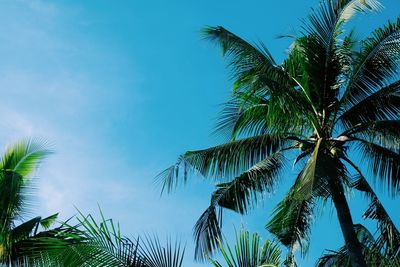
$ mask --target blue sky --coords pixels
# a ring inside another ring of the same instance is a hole
[[[192,227],[209,202],[212,183],[194,177],[186,188],[179,188],[175,194],[159,198],[159,191],[153,184],[154,175],[176,161],[178,155],[184,151],[203,148],[222,142],[210,134],[221,103],[229,96],[230,81],[224,62],[217,48],[200,38],[200,29],[206,25],[222,25],[250,41],[264,41],[279,63],[285,56],[284,50],[290,45],[290,40],[276,39],[276,35],[292,33],[299,29],[300,21],[318,1],[314,0],[256,1],[184,1],[63,1],[21,0],[0,2],[0,86],[1,90],[0,121],[0,139],[3,146],[22,137],[42,137],[52,143],[56,151],[43,165],[38,173],[36,206],[32,213],[46,215],[59,211],[64,219],[76,213],[75,206],[85,213],[96,213],[98,203],[106,215],[118,221],[126,235],[157,233],[161,236],[177,236],[187,243],[186,266],[208,266],[193,263]],[[305,259],[299,259],[301,266],[310,266],[325,248],[335,248],[343,244],[334,209],[328,207],[318,219],[313,231],[310,253]],[[224,221],[224,228],[228,234],[236,227],[243,225],[267,238],[268,234],[263,227],[271,210],[286,190],[291,178],[290,174],[274,197],[268,198],[248,216],[228,215]],[[357,34],[361,37],[390,18],[395,19],[399,13],[399,1],[384,1],[385,9],[379,14],[358,17],[355,22],[358,27]],[[361,211],[357,207],[366,205],[365,200],[352,195],[354,220],[359,223]],[[400,226],[399,211],[395,209],[395,201],[383,198],[393,218]]]

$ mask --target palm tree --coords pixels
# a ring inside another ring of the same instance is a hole
[[[217,247],[221,234],[221,217],[223,208],[244,213],[256,203],[256,199],[274,190],[282,174],[286,174],[288,157],[296,155],[294,163],[300,167],[296,178],[284,199],[279,203],[266,227],[289,249],[289,257],[298,246],[304,254],[307,250],[310,228],[316,205],[332,201],[335,207],[345,242],[353,266],[366,266],[361,247],[355,232],[346,194],[351,189],[359,190],[372,200],[365,217],[377,220],[381,235],[381,247],[387,249],[395,249],[400,236],[386,213],[381,213],[382,206],[368,182],[371,178],[382,185],[391,196],[396,196],[400,190],[400,156],[399,151],[400,129],[400,82],[397,78],[400,55],[400,19],[375,30],[369,37],[363,40],[356,40],[352,31],[347,32],[343,26],[356,14],[380,9],[381,5],[377,0],[324,0],[306,19],[299,36],[295,37],[285,60],[280,65],[275,61],[264,44],[252,45],[221,26],[204,29],[205,36],[220,45],[229,62],[234,80],[232,95],[222,111],[216,130],[227,135],[230,139],[227,143],[207,149],[187,152],[179,157],[178,162],[160,174],[158,178],[162,183],[162,190],[170,192],[181,180],[179,174],[183,173],[183,181],[187,181],[188,171],[193,171],[218,182],[208,207],[195,225],[196,258],[201,259]],[[360,158],[368,164],[371,175],[367,180],[356,163]],[[390,232],[384,228],[390,224]]]
[[[221,242],[219,249],[221,252],[225,264],[223,265],[217,260],[210,258],[210,261],[214,267],[220,267],[224,266],[233,267],[247,266],[268,267],[279,267],[281,260],[281,250],[279,244],[268,240],[262,245],[260,243],[260,236],[256,233],[252,234],[251,237],[249,232],[242,229],[236,235],[236,240],[233,249],[229,244]]]
[[[64,244],[69,242],[69,238],[58,234],[63,226],[53,229],[49,229],[57,218],[57,213],[46,218],[38,217],[22,222],[24,214],[28,212],[29,204],[29,199],[32,192],[32,175],[36,170],[42,161],[51,151],[47,149],[45,144],[39,141],[23,140],[9,147],[0,159],[0,263],[10,265],[26,264],[34,262],[41,254],[50,249],[57,249]]]
[[[101,212],[101,224],[97,223],[91,215],[77,217],[79,224],[71,225],[68,220],[55,227],[50,229],[58,217],[57,213],[46,218],[38,217],[19,223],[29,208],[29,198],[32,193],[32,176],[39,166],[43,159],[51,153],[44,142],[37,140],[22,140],[9,147],[0,160],[0,265],[13,266],[116,266],[143,267],[181,267],[184,251],[178,243],[174,244],[168,243],[164,246],[155,238],[146,237],[144,241],[137,238],[132,240],[121,236],[119,227],[115,225],[112,220],[105,220]]]

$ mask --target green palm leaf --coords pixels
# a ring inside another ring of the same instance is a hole
[[[99,224],[91,215],[85,216],[81,213],[78,218],[79,224],[75,226],[68,225],[67,229],[79,236],[79,241],[70,244],[64,247],[62,251],[54,252],[51,254],[51,258],[56,259],[58,263],[64,266],[114,266],[145,267],[182,267],[184,251],[178,242],[172,245],[169,241],[166,246],[162,246],[158,239],[147,237],[143,240],[139,238],[130,239],[121,235],[119,225],[115,224],[112,219],[108,220],[104,218],[100,209],[101,220]]]
[[[248,170],[230,182],[217,185],[217,190],[213,193],[210,206],[207,209],[200,217],[196,224],[195,229],[196,253],[195,257],[200,260],[204,260],[206,255],[211,254],[218,246],[218,240],[220,240],[222,234],[221,230],[222,222],[221,218],[222,214],[222,209],[217,216],[216,210],[218,207],[232,210],[239,213],[245,213],[248,209],[252,202],[256,199],[258,194],[265,192],[271,192],[279,174],[283,167],[285,159],[281,153],[275,153],[266,159],[258,163]]]
[[[295,83],[284,69],[276,65],[271,55],[263,44],[256,46],[250,44],[222,27],[209,27],[204,29],[204,33],[206,37],[218,43],[222,48],[223,55],[228,57],[235,81],[234,86],[234,92],[239,92],[250,98],[255,94],[263,97],[269,100],[269,113],[268,117],[271,125],[277,131],[279,130],[292,131],[300,126],[304,121],[301,115],[301,108],[298,106],[308,107],[305,103],[303,95],[294,89]],[[294,119],[298,122],[293,126]],[[299,105],[289,105],[294,102]]]
[[[247,171],[243,173],[232,181],[227,183],[218,184],[216,185],[217,189],[213,195],[213,200],[221,207],[229,209],[242,214],[246,212],[251,203],[257,202],[257,195],[266,192],[272,193],[280,173],[285,166],[284,164],[286,160],[281,153],[275,153],[266,159],[256,164]]]
[[[359,127],[360,124],[371,123],[377,120],[395,120],[399,118],[400,108],[400,97],[399,93],[400,87],[400,80],[390,84],[369,95],[362,100],[357,103],[349,108],[344,110],[340,115],[337,120],[347,129],[351,129],[355,127]]]
[[[215,202],[213,200],[210,205],[203,213],[197,221],[194,228],[194,236],[196,248],[195,251],[195,259],[197,260],[204,261],[207,254],[211,254],[219,245],[219,241],[222,237],[222,233],[221,229],[222,225],[222,209],[219,210],[219,214],[217,214]]]
[[[216,267],[228,266],[229,267],[251,266],[264,267],[276,267],[280,266],[281,256],[281,250],[278,244],[268,240],[263,244],[261,244],[261,238],[257,233],[250,235],[249,231],[241,230],[236,233],[236,240],[232,248],[225,239],[225,243],[220,242],[220,246],[219,248],[222,254],[225,265],[222,265],[219,261],[209,258],[212,265]]]
[[[361,101],[384,86],[385,86],[385,82],[391,81],[396,76],[399,65],[400,53],[400,17],[395,23],[389,22],[384,28],[380,28],[374,31],[371,37],[362,42],[362,47],[361,52],[357,54],[356,63],[352,74],[349,79],[349,83],[345,92],[341,100],[342,106],[347,107],[352,104],[353,105]]]
[[[7,148],[6,152],[5,152],[0,161],[0,169],[12,171],[20,175],[25,178],[37,169],[42,161],[50,154],[53,152],[47,148],[47,144],[40,140],[25,139],[18,142]]]
[[[400,233],[392,220],[380,201],[375,193],[367,181],[364,176],[360,175],[356,181],[355,180],[354,186],[356,189],[365,193],[371,201],[371,202],[366,211],[364,212],[363,217],[369,219],[377,220],[378,226],[379,234],[376,241],[368,247],[370,247],[383,253],[384,256],[390,259],[397,258],[400,251]],[[396,259],[400,261],[400,258]]]
[[[289,259],[299,245],[304,256],[308,249],[308,247],[311,222],[313,221],[313,211],[315,204],[315,199],[311,196],[308,197],[310,198],[298,200],[293,195],[294,188],[288,194],[283,201],[280,202],[274,210],[270,219],[266,226],[266,227],[272,234],[276,236],[281,243],[289,248]]]
[[[235,93],[230,101],[224,104],[223,110],[221,112],[214,133],[220,133],[232,140],[236,140],[240,136],[249,137],[247,136],[262,135],[267,134],[270,130],[269,128],[270,124],[268,120],[269,108],[269,101],[260,96],[255,96],[249,97],[240,93]]]
[[[182,165],[184,172],[184,182],[189,170],[193,170],[198,172],[205,177],[215,177],[215,179],[228,179],[239,175],[250,168],[255,164],[281,149],[283,149],[285,144],[291,142],[283,137],[272,135],[262,135],[243,139],[207,149],[195,151],[189,151],[180,157],[177,163],[164,171],[156,178],[162,185],[162,191],[166,190],[169,192],[179,183],[179,170]]]
[[[400,171],[400,156],[397,148],[387,148],[377,144],[360,139],[358,139],[359,143],[359,148],[361,152],[364,159],[368,161],[370,169],[374,175],[377,181],[386,186],[388,192],[393,195],[397,195],[400,189],[400,179],[399,175]]]
[[[369,266],[385,267],[386,266],[391,267],[395,267],[399,265],[400,261],[399,259],[394,259],[381,254],[380,250],[376,248],[375,243],[376,242],[372,234],[361,224],[354,225],[354,227],[358,238],[363,247],[363,254]],[[348,267],[352,266],[350,257],[349,252],[346,246],[344,246],[337,250],[329,250],[320,257],[317,262],[316,266],[321,267],[332,267],[339,266]]]

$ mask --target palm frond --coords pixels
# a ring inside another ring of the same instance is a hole
[[[374,0],[369,1],[353,0],[335,0],[331,1],[321,1],[318,9],[313,10],[304,24],[303,28],[304,32],[302,37],[296,39],[295,44],[299,49],[301,60],[296,60],[298,67],[294,76],[299,82],[308,96],[318,116],[320,120],[327,120],[337,107],[337,98],[343,83],[343,77],[347,76],[352,64],[352,34],[348,35],[342,42],[338,37],[343,31],[343,24],[346,22],[357,12],[377,9],[379,6],[379,2]],[[318,114],[323,110],[325,114]]]
[[[222,237],[221,225],[222,227],[222,209],[220,209],[218,215],[217,213],[215,203],[212,202],[211,204],[204,212],[197,221],[194,228],[194,237],[196,245],[195,252],[195,259],[199,261],[204,261],[208,255],[212,255],[213,251],[219,246],[219,241]]]
[[[27,140],[22,140],[8,147],[6,151],[2,157],[0,161],[0,169],[5,170],[12,171],[20,175],[25,178],[38,168],[43,159],[47,157],[52,151],[48,149],[48,146],[46,142],[36,139],[25,139]]]
[[[380,2],[375,0],[334,0],[332,1],[324,1],[320,3],[319,9],[313,11],[308,18],[308,23],[305,23],[304,30],[310,35],[314,37],[328,50],[331,48],[335,37],[341,33],[341,28],[343,24],[350,20],[356,13],[377,10],[381,8]]]
[[[398,266],[399,262],[399,259],[387,257],[381,253],[379,249],[376,249],[375,242],[376,242],[372,234],[364,226],[360,224],[353,225],[354,226],[357,237],[363,249],[363,254],[368,266],[393,267]],[[327,250],[318,260],[315,266],[322,267],[333,267],[337,266],[350,267],[351,263],[349,252],[345,245],[337,250]]]
[[[162,191],[166,190],[169,192],[179,184],[180,167],[183,167],[183,180],[186,181],[188,172],[191,170],[199,173],[205,177],[212,177],[215,179],[223,179],[227,180],[236,176],[247,170],[260,161],[283,148],[285,144],[292,142],[283,136],[269,135],[262,135],[243,139],[231,142],[204,150],[190,151],[179,157],[178,162],[158,175],[155,180],[162,184]]]
[[[218,184],[216,190],[213,195],[213,200],[221,207],[229,209],[242,214],[245,213],[252,204],[257,202],[257,195],[268,192],[268,193],[272,193],[277,180],[280,173],[285,166],[285,158],[281,153],[277,152],[264,160],[258,163],[232,181],[227,183]]]
[[[322,65],[321,54],[324,59],[325,57],[326,51],[322,49],[315,39],[309,36],[305,36],[295,40],[294,44],[287,59],[284,61],[283,66],[288,75],[294,82],[292,86],[297,92],[295,99],[285,99],[292,102],[292,107],[287,111],[291,111],[290,114],[297,114],[294,118],[295,125],[299,122],[304,122],[308,125],[312,124],[316,130],[320,130],[317,126],[318,117],[318,109],[321,103],[319,97],[319,93],[316,89],[319,85],[318,81],[311,80],[310,77],[314,76],[319,77],[321,73],[321,68],[316,68],[315,64]],[[277,112],[277,116],[282,116],[281,112]],[[316,73],[320,73],[317,75],[313,75]],[[300,119],[295,117],[300,116]]]
[[[38,231],[39,226],[44,219],[34,218],[34,219],[18,227],[12,232],[14,240],[11,258],[13,262],[18,262],[22,260],[25,262],[29,262],[33,264],[34,267],[37,262],[45,261],[51,266],[56,266],[61,264],[61,259],[64,259],[65,251],[67,251],[70,246],[80,243],[83,239],[81,231],[66,224],[68,223],[63,223],[56,228]]]
[[[400,189],[400,157],[399,153],[398,148],[389,148],[361,139],[357,139],[359,144],[358,148],[362,154],[363,160],[367,160],[369,168],[374,175],[376,181],[378,181],[387,188],[387,192],[392,193],[390,194],[394,195],[398,194]]]
[[[212,41],[217,43],[222,48],[222,52],[224,56],[230,57],[230,65],[234,72],[240,74],[249,70],[255,67],[260,67],[267,68],[272,71],[276,68],[276,64],[272,56],[266,48],[265,46],[260,47],[261,49],[249,43],[221,26],[215,27],[207,27],[203,29],[203,33],[204,37]]]
[[[236,240],[233,247],[231,247],[226,239],[224,243],[220,242],[219,250],[220,250],[225,264],[223,265],[217,260],[210,259],[211,263],[216,267],[228,266],[229,267],[251,266],[268,267],[277,267],[280,265],[281,257],[281,250],[278,243],[267,240],[262,246],[260,237],[257,233],[250,235],[249,231],[241,230],[236,233]]]
[[[58,217],[58,213],[56,213],[40,220],[40,222],[39,222],[41,226],[42,227],[46,230],[50,228],[54,223],[57,219]]]
[[[396,81],[388,85],[369,95],[354,105],[347,109],[345,108],[338,117],[337,121],[343,125],[345,129],[349,129],[356,127],[360,124],[370,123],[379,120],[396,120],[399,118],[400,110],[400,96],[399,92],[400,88],[400,81]]]
[[[400,120],[378,120],[370,122],[358,124],[358,125],[344,132],[339,136],[353,136],[359,139],[367,140],[371,142],[375,143],[387,148],[392,148],[397,146],[400,142]]]
[[[17,242],[24,239],[28,238],[37,234],[39,227],[41,227],[46,230],[53,224],[56,219],[58,215],[58,213],[45,218],[43,218],[39,216],[32,219],[24,222],[17,226],[12,229],[11,232],[13,242]]]
[[[40,141],[27,139],[18,142],[8,147],[4,154],[0,160],[0,219],[2,227],[2,231],[9,230],[14,219],[16,219],[26,208],[28,195],[31,188],[28,182],[29,175],[38,168],[39,165],[42,161],[50,152],[46,147],[46,144]]]
[[[26,192],[26,188],[25,183],[22,176],[12,171],[0,170],[0,212],[1,232],[4,233],[10,231],[13,225],[15,219],[20,216],[20,215],[26,207],[24,205],[27,197]]]
[[[308,199],[297,200],[293,195],[293,187],[284,200],[279,203],[272,213],[272,217],[267,224],[266,227],[283,245],[287,246],[289,250],[289,254],[292,254],[299,245],[304,256],[308,249],[310,228],[313,218],[314,199],[311,195]]]
[[[194,235],[196,242],[196,252],[195,256],[197,260],[204,260],[204,256],[212,253],[218,247],[218,241],[221,237],[222,209],[217,215],[216,208],[226,208],[241,213],[245,213],[257,197],[264,192],[271,192],[276,181],[277,177],[284,166],[285,159],[282,153],[277,152],[264,160],[258,163],[242,174],[230,182],[217,185],[217,190],[213,193],[210,206],[206,210],[200,217],[197,222],[195,228]]]
[[[400,51],[400,18],[395,22],[389,22],[385,27],[375,30],[372,35],[362,43],[362,48],[355,61],[355,66],[352,75],[350,76],[347,88],[341,100],[341,105],[344,109],[356,104],[383,87],[397,75],[397,71],[399,67]]]
[[[367,209],[363,215],[364,218],[376,220],[378,224],[378,229],[379,233],[377,238],[375,242],[369,246],[369,247],[379,251],[386,257],[390,259],[393,259],[399,256],[400,250],[400,233],[392,220],[380,201],[378,197],[371,187],[368,182],[362,174],[360,174],[354,184],[354,188],[365,193],[371,201]]]
[[[145,242],[139,242],[139,254],[143,257],[144,261],[146,267],[181,267],[183,263],[183,259],[185,251],[179,242],[172,243],[169,239],[166,245],[162,245],[158,237],[154,236],[153,238],[146,236]]]
[[[92,215],[85,216],[81,215],[78,219],[85,241],[71,247],[71,252],[69,256],[64,258],[68,260],[68,265],[79,265],[88,262],[95,266],[104,266],[108,265],[123,266],[129,266],[129,264],[136,264],[136,262],[141,261],[136,257],[132,257],[132,255],[136,255],[136,242],[121,236],[119,226],[114,224],[113,220],[106,220],[100,211],[101,215],[101,223],[96,222]]]
[[[244,96],[240,93],[235,93],[230,101],[224,104],[216,125],[214,133],[220,133],[232,140],[235,140],[239,137],[245,137],[259,135],[263,135],[269,133],[270,131],[269,127],[271,126],[268,120],[269,106],[269,100],[262,98],[255,95],[250,97]]]
[[[203,30],[206,37],[218,43],[222,48],[223,54],[229,58],[231,68],[234,80],[234,88],[233,92],[240,92],[244,94],[248,97],[252,97],[255,94],[269,100],[269,113],[268,117],[271,125],[277,131],[281,130],[290,131],[299,127],[304,123],[304,118],[300,117],[304,113],[294,112],[294,110],[301,111],[304,104],[304,96],[294,89],[295,84],[293,80],[286,71],[276,64],[271,55],[263,44],[256,46],[250,44],[222,27],[210,27]],[[297,103],[297,105],[289,105],[289,103]],[[295,118],[297,122],[294,124]],[[291,117],[287,115],[291,114]]]
[[[143,240],[138,237],[133,239],[128,238],[121,235],[119,225],[114,223],[112,219],[105,219],[100,209],[100,214],[101,218],[100,223],[96,221],[92,215],[84,216],[80,211],[78,219],[79,224],[74,226],[70,225],[66,225],[67,232],[68,236],[74,237],[76,241],[64,246],[61,251],[50,251],[48,254],[62,266],[118,266],[141,267],[181,267],[183,260],[184,250],[177,241],[174,245],[169,241],[166,246],[162,246],[161,243],[157,237],[152,238],[148,236]]]
[[[321,144],[321,138],[315,146],[314,150],[304,169],[300,173],[295,185],[295,190],[293,196],[298,199],[306,199],[310,198],[315,186],[316,180],[316,175],[317,163],[321,157],[318,157],[320,144]]]

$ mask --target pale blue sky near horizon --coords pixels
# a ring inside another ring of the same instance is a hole
[[[46,160],[38,172],[36,205],[30,214],[48,215],[59,211],[62,219],[77,213],[75,207],[86,213],[97,213],[97,205],[101,206],[104,214],[119,222],[124,233],[129,236],[147,233],[157,233],[162,239],[168,236],[180,238],[187,247],[184,267],[209,265],[193,262],[192,229],[197,219],[208,205],[213,184],[193,176],[186,187],[179,187],[175,193],[161,197],[153,181],[157,173],[175,162],[178,155],[184,151],[205,148],[222,142],[211,133],[221,103],[228,99],[231,83],[225,63],[218,48],[201,38],[200,29],[207,25],[221,25],[250,41],[265,43],[278,62],[282,61],[291,40],[275,38],[279,35],[293,33],[300,28],[301,22],[318,0],[250,1],[140,1],[82,1],[10,0],[0,2],[0,89],[2,93],[0,109],[0,142],[2,146],[24,137],[37,137],[47,139],[57,152]],[[312,266],[324,249],[335,249],[343,244],[334,209],[328,207],[317,219],[312,231],[310,251],[305,259],[297,258],[301,266]],[[224,220],[224,231],[231,235],[233,228],[243,226],[252,231],[258,231],[264,239],[270,237],[264,226],[272,209],[287,189],[293,175],[287,175],[275,196],[268,198],[247,216],[228,214]],[[355,20],[356,34],[361,37],[389,19],[394,20],[400,13],[400,2],[387,0],[381,13],[358,16]],[[355,222],[363,222],[360,215],[366,204],[365,199],[352,195],[352,207]],[[399,212],[395,205],[399,202],[383,196],[383,200],[396,223],[400,225]]]

